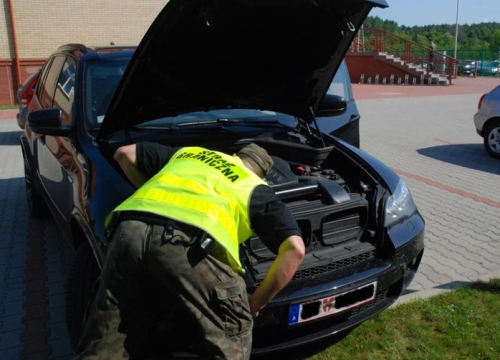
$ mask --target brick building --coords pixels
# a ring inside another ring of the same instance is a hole
[[[149,0],[145,1],[127,0],[89,0],[85,1],[75,0],[5,0],[0,8],[0,19],[6,20],[0,22],[0,105],[16,104],[15,92],[19,84],[23,82],[29,75],[41,67],[47,57],[61,45],[68,43],[82,43],[88,45],[108,45],[112,42],[118,45],[134,45],[138,44],[156,16],[169,0]]]

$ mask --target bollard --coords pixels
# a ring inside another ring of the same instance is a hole
[[[371,84],[372,80],[371,76],[370,78],[369,76],[367,83],[367,84]]]
[[[401,85],[402,80],[401,77],[398,77],[398,85]]]
[[[364,74],[361,74],[360,80],[360,84],[364,84]]]
[[[376,74],[375,79],[375,84],[379,84],[379,74]]]
[[[390,83],[391,85],[394,84],[394,74],[391,74],[390,79]]]
[[[382,81],[383,84],[385,85],[387,83],[387,79],[385,76]]]
[[[420,77],[420,85],[424,85],[424,76],[423,73]]]

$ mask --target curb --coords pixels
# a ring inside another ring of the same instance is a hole
[[[451,282],[447,284],[444,284],[434,288],[413,292],[400,296],[397,301],[388,308],[396,308],[397,306],[411,302],[417,299],[426,299],[435,296],[464,287],[470,286],[478,281],[482,281],[486,282],[492,279],[496,278],[500,278],[500,271],[495,271],[489,274],[481,276],[476,280],[472,281],[468,279],[456,280]]]

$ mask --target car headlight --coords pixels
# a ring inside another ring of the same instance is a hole
[[[410,192],[408,188],[404,182],[400,179],[397,187],[393,194],[388,198],[386,203],[385,210],[385,227],[389,226],[410,216],[417,210]]]

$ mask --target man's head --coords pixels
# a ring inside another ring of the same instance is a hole
[[[251,143],[252,144],[247,145],[238,151],[236,155],[242,159],[249,168],[262,178],[266,175],[273,165],[273,161],[271,157],[266,150],[255,144]]]

